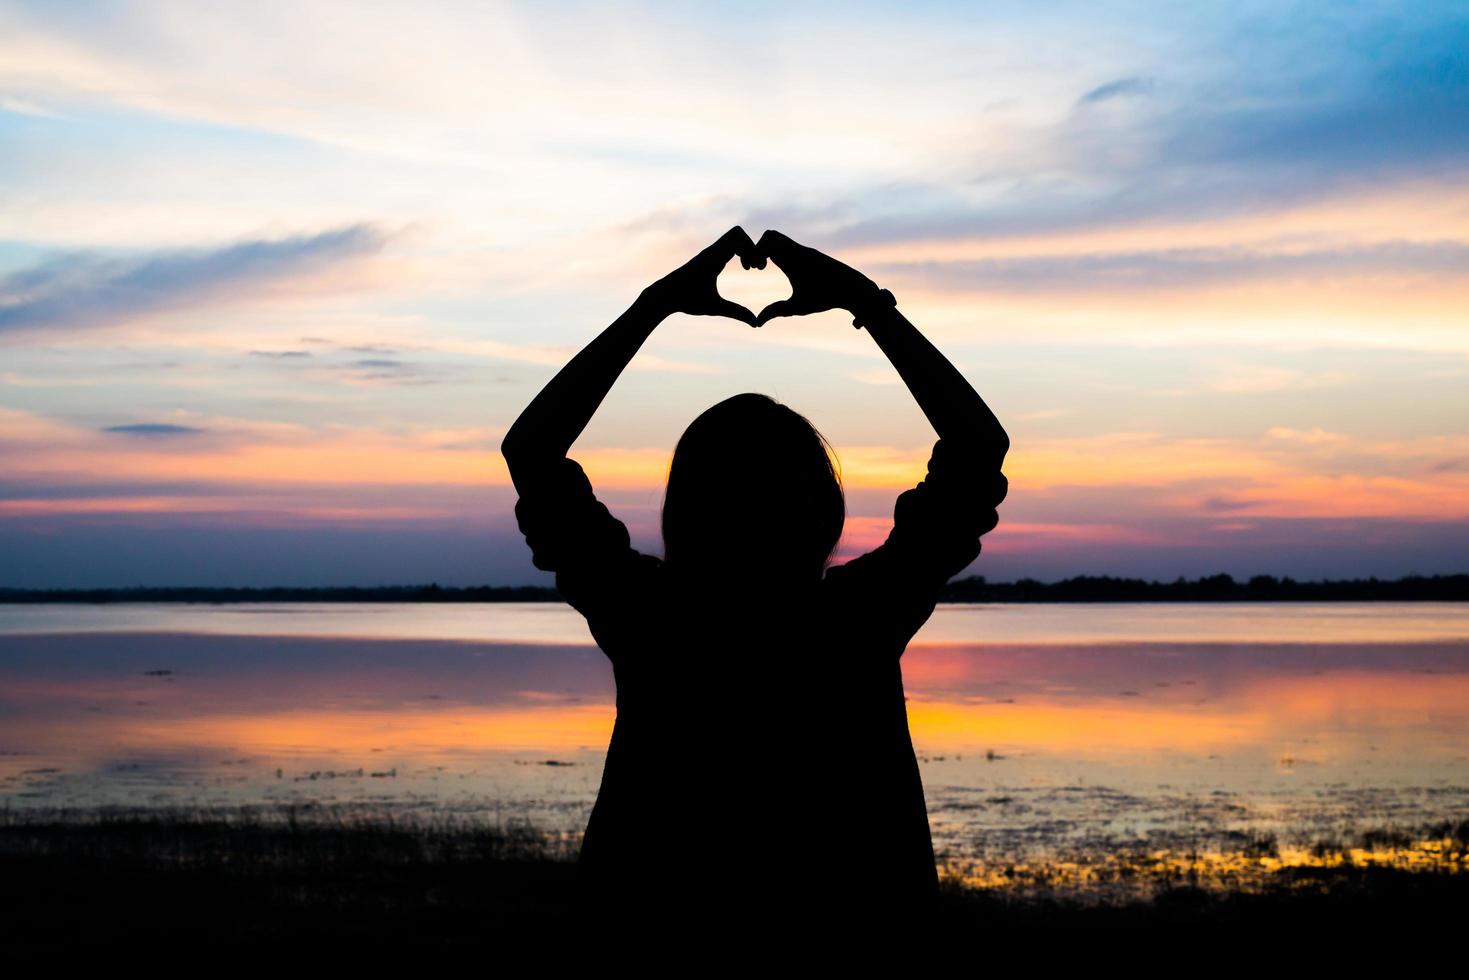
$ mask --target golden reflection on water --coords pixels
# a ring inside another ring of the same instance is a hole
[[[1198,687],[1117,692],[1079,689],[1006,698],[909,688],[908,714],[915,743],[925,753],[1001,750],[1094,757],[1139,758],[1158,752],[1220,753],[1249,748],[1314,762],[1360,753],[1367,742],[1379,750],[1396,747],[1417,755],[1462,755],[1469,735],[1469,674],[1408,674],[1354,669],[1307,677],[1252,677],[1202,698]],[[81,677],[72,686],[58,681],[22,688],[28,696],[47,698],[68,708],[27,718],[23,735],[1,722],[10,742],[111,754],[120,750],[215,749],[248,755],[317,754],[336,756],[387,752],[425,762],[485,751],[540,752],[605,749],[616,713],[611,699],[571,704],[536,691],[508,692],[507,703],[482,707],[449,699],[416,705],[363,703],[314,707],[279,704],[244,713],[225,704],[191,704],[180,689],[144,705],[140,685],[106,690]],[[242,700],[260,700],[260,694],[235,688]],[[106,711],[76,710],[101,704]]]
[[[1253,890],[1281,885],[1283,872],[1385,869],[1458,874],[1469,871],[1469,852],[1464,841],[1447,836],[1421,838],[1402,845],[1379,847],[1352,846],[1336,848],[1272,847],[1272,854],[1252,854],[1241,851],[1205,850],[1182,852],[1175,850],[1132,851],[1121,853],[1103,851],[1040,861],[973,861],[945,866],[943,874],[971,888],[1017,893],[1042,893],[1099,898],[1145,895],[1180,883],[1213,890]],[[1310,877],[1294,879],[1300,887],[1311,887],[1315,882]]]
[[[1365,739],[1375,744],[1412,741],[1415,753],[1462,755],[1466,744],[1456,738],[1469,735],[1469,674],[1437,675],[1349,670],[1308,677],[1255,677],[1210,698],[1201,698],[1196,688],[1098,693],[1077,691],[1069,696],[1041,695],[1014,700],[934,700],[921,689],[909,691],[908,713],[914,738],[929,751],[970,751],[1009,746],[1044,752],[1124,755],[1162,751],[1215,752],[1250,746],[1301,754],[1302,739],[1311,738],[1310,756],[1320,758],[1360,751]]]

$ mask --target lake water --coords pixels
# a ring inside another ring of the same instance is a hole
[[[1422,864],[1436,853],[1425,825],[1469,818],[1469,605],[1412,603],[941,605],[902,658],[910,720],[940,860],[980,884],[1070,886],[1131,880],[1140,863],[1153,875],[1186,866],[1212,880],[1354,852],[1310,846],[1368,830],[1400,828],[1407,836],[1356,858]],[[0,808],[225,806],[296,803],[428,815],[454,814],[573,832],[583,827],[596,793],[614,715],[612,673],[576,612],[558,604],[156,606],[0,606]],[[791,828],[814,839],[841,813],[824,813]],[[671,831],[697,839],[699,814],[674,814]]]

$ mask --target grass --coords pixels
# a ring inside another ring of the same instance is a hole
[[[318,806],[274,809],[155,811],[0,811],[0,919],[9,934],[8,949],[91,951],[146,948],[171,956],[219,956],[226,950],[288,956],[311,950],[363,955],[526,951],[551,956],[580,930],[574,902],[576,839],[516,824],[496,825],[457,816],[403,819],[391,811],[346,813]],[[1059,895],[974,887],[956,872],[942,875],[941,899],[925,936],[955,950],[994,942],[1048,944],[1058,937],[1090,948],[1277,941],[1326,933],[1346,937],[1454,934],[1469,903],[1469,874],[1463,873],[1469,821],[1433,828],[1459,848],[1458,862],[1417,870],[1348,861],[1279,868],[1248,891],[1200,887],[1182,878],[1116,901],[1078,901]],[[1334,844],[1347,853],[1363,845],[1392,849],[1416,839],[1399,831],[1371,831]],[[716,886],[715,855],[690,855],[690,890]],[[1265,859],[1279,852],[1268,839],[1250,839],[1241,850]]]

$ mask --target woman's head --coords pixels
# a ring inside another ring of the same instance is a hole
[[[698,573],[729,572],[771,579],[819,578],[841,535],[845,514],[843,493],[829,444],[805,417],[765,395],[750,393],[733,396],[709,408],[691,423],[678,442],[670,468],[661,519],[666,559],[671,566]]]

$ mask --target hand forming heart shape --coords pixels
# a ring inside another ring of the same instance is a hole
[[[720,296],[738,304],[748,311],[763,311],[778,302],[791,298],[795,292],[787,276],[773,263],[758,262],[747,266],[743,260],[731,259],[717,279],[716,287]],[[758,318],[752,314],[752,319],[744,321],[758,326]]]
[[[776,317],[804,315],[841,307],[856,315],[873,307],[881,291],[871,279],[821,252],[799,244],[777,231],[767,230],[756,245],[738,225],[684,265],[646,289],[644,294],[672,311],[698,315],[724,315],[758,327]],[[720,274],[736,254],[745,269],[764,269],[768,259],[791,281],[791,296],[767,304],[757,316],[744,306],[719,294],[717,282]]]

